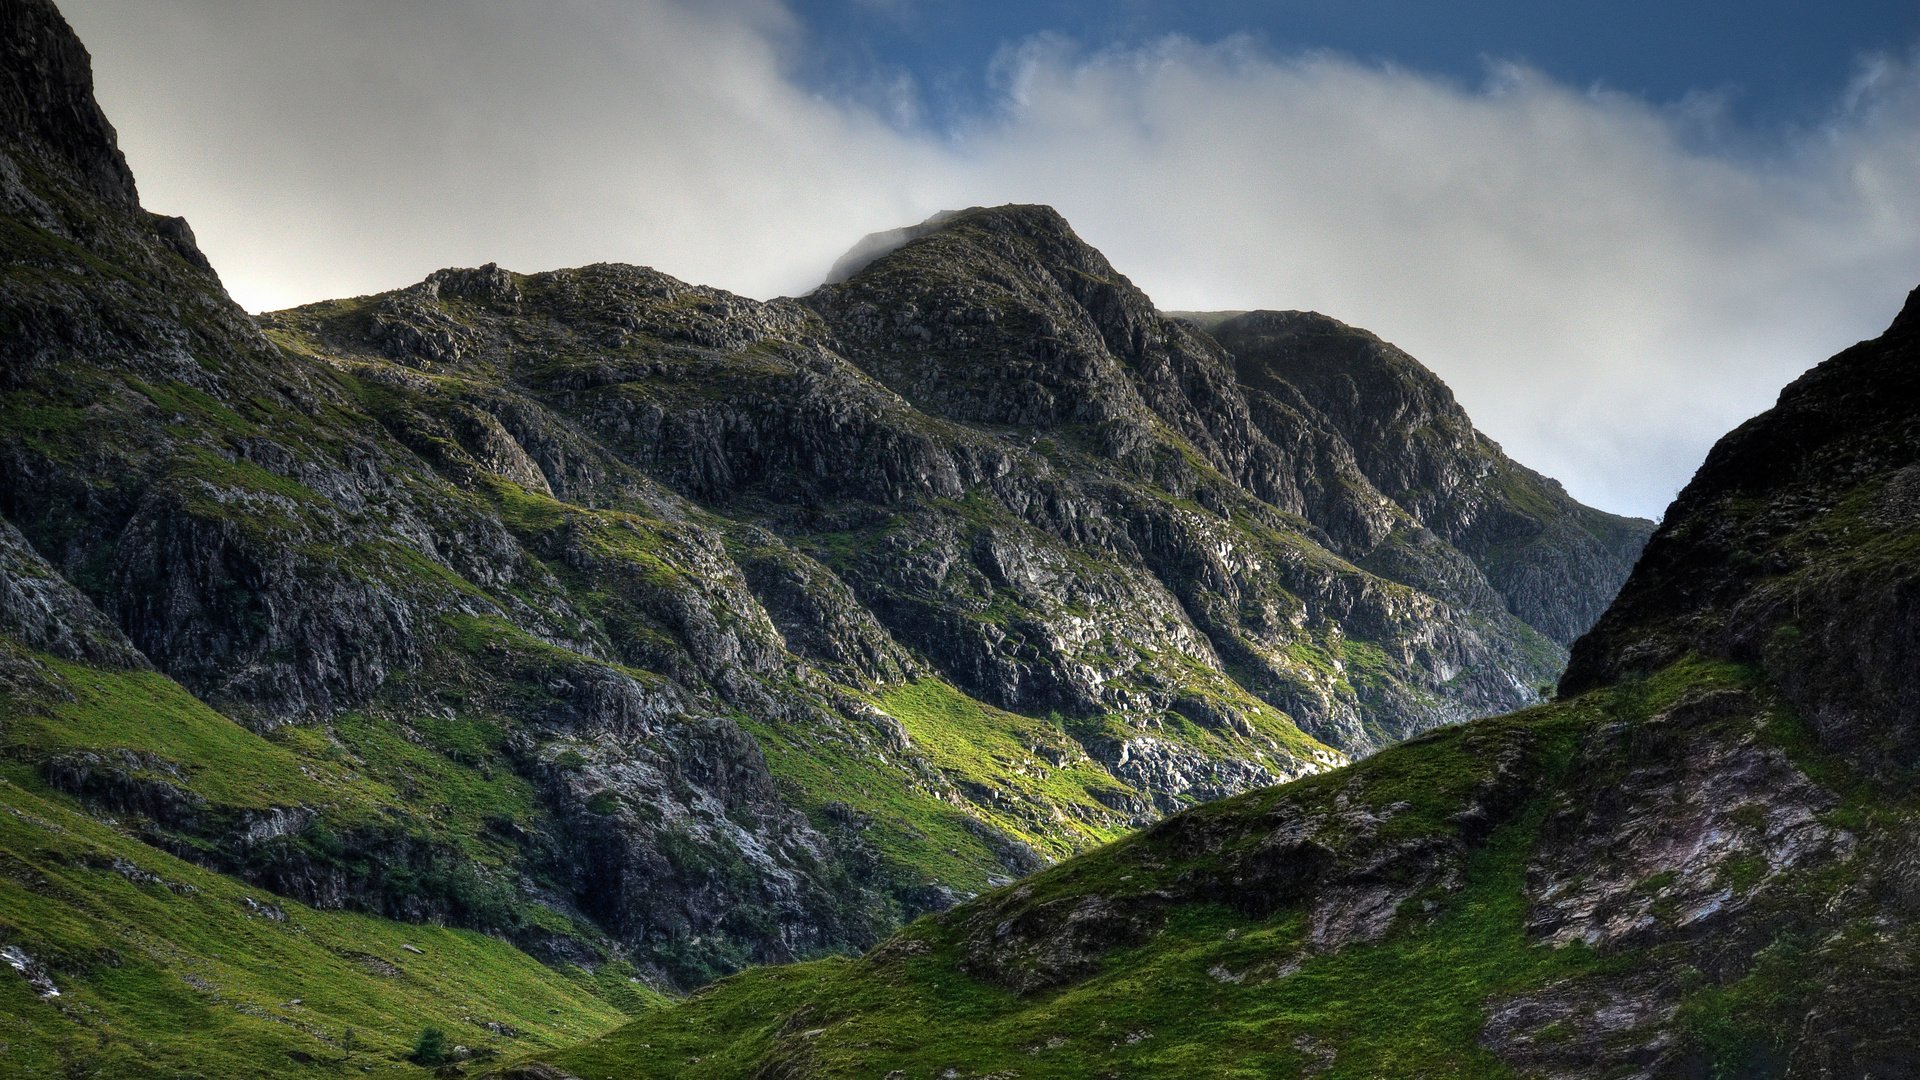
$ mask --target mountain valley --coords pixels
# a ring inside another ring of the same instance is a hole
[[[1438,376],[1380,337],[1312,311],[1163,312],[1048,206],[971,207],[865,241],[808,295],[759,301],[621,263],[521,274],[492,265],[439,270],[411,287],[251,316],[232,302],[185,221],[148,212],[91,91],[88,55],[49,0],[0,2],[0,773],[0,1075],[418,1075],[424,1028],[449,1041],[449,1070],[510,1076],[1903,1075],[1920,1051],[1897,1019],[1916,1014],[1912,771],[1920,759],[1920,627],[1913,538],[1920,533],[1920,299],[1883,335],[1816,368],[1719,445],[1660,526],[1586,507],[1483,436]]]

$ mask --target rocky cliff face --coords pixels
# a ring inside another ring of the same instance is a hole
[[[1407,574],[1434,594],[1468,607],[1493,603],[1565,647],[1591,627],[1625,579],[1647,537],[1646,523],[1597,511],[1572,500],[1560,485],[1507,458],[1498,445],[1476,430],[1445,385],[1405,353],[1372,335],[1316,313],[1262,311],[1206,320],[1214,337],[1234,356],[1239,379],[1277,411],[1299,411],[1293,397],[1303,398],[1352,449],[1353,464],[1371,485],[1426,531],[1445,542],[1432,567],[1408,566]],[[1358,530],[1338,538],[1349,558],[1368,566],[1370,558],[1393,559],[1400,553],[1374,533]],[[1466,556],[1468,568],[1443,557],[1447,546]],[[1329,462],[1312,471],[1335,476],[1340,465]]]
[[[1571,693],[1654,668],[1692,651],[1726,656],[1757,667],[1778,684],[1826,747],[1847,757],[1860,769],[1888,777],[1904,776],[1920,764],[1920,639],[1915,622],[1920,581],[1915,534],[1920,528],[1920,466],[1886,467],[1911,458],[1920,430],[1913,404],[1920,396],[1920,290],[1883,336],[1835,356],[1784,389],[1775,408],[1738,428],[1719,443],[1685,490],[1616,604],[1578,647],[1562,686]]]
[[[32,149],[33,156],[51,160],[95,197],[125,210],[139,206],[134,178],[118,148],[114,130],[92,97],[91,57],[52,5],[34,0],[6,0],[0,7],[0,53],[7,61],[0,75],[0,116],[10,141]]]
[[[1194,809],[910,927],[858,961],[759,972],[549,1061],[576,1075],[1159,1075],[1902,1076],[1920,1067],[1915,969],[1920,960],[1920,817],[1911,800],[1920,608],[1911,555],[1920,531],[1910,488],[1920,462],[1920,336],[1915,299],[1884,336],[1838,355],[1786,389],[1776,407],[1724,438],[1677,502],[1618,601],[1578,644],[1558,702],[1427,734],[1341,770]]]
[[[978,209],[947,216],[811,296],[762,303],[624,265],[518,275],[493,266],[442,271],[407,289],[250,318],[230,302],[182,222],[146,213],[90,92],[85,53],[48,3],[8,0],[0,9],[0,201],[6,257],[0,284],[0,680],[10,712],[0,730],[11,791],[80,805],[153,848],[311,906],[488,930],[546,959],[688,987],[747,964],[867,947],[900,923],[1184,807],[1318,771],[1426,728],[1531,702],[1563,660],[1555,641],[1639,540],[1629,523],[1604,542],[1562,526],[1586,512],[1555,502],[1499,560],[1475,544],[1474,521],[1528,509],[1461,482],[1420,502],[1369,471],[1425,423],[1409,412],[1378,431],[1357,426],[1366,410],[1231,351],[1192,323],[1168,319],[1045,207]],[[1566,558],[1567,607],[1511,584]]]

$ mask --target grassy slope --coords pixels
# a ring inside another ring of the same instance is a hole
[[[107,670],[16,651],[9,662],[36,676],[32,688],[12,685],[0,714],[0,946],[20,949],[49,971],[61,994],[42,1000],[24,979],[0,970],[0,1075],[264,1076],[308,1073],[299,1057],[338,1062],[355,1043],[354,1061],[380,1070],[412,1070],[399,1060],[425,1025],[439,1026],[457,1043],[511,1053],[591,1036],[652,996],[607,967],[600,976],[546,967],[503,941],[485,935],[307,908],[166,854],[144,839],[191,845],[193,839],[146,832],[48,789],[39,763],[57,755],[92,754],[131,767],[125,776],[174,789],[205,818],[239,823],[246,814],[296,806],[324,809],[334,825],[375,824],[410,802],[387,781],[411,769],[442,794],[462,795],[458,781],[432,772],[452,765],[368,722],[344,716],[331,729],[282,728],[271,741],[243,728],[156,672]],[[498,813],[514,807],[510,792],[464,792]],[[383,762],[385,776],[359,769],[358,753]],[[520,1032],[510,1039],[483,1027],[489,1020]]]
[[[347,712],[319,725],[284,725],[262,735],[242,726],[157,672],[108,670],[34,653],[26,660],[38,673],[38,686],[11,694],[0,732],[0,757],[35,776],[48,760],[99,757],[120,777],[173,790],[192,805],[199,825],[188,834],[168,835],[168,842],[205,848],[216,864],[228,865],[237,855],[209,839],[243,829],[245,821],[278,809],[302,808],[319,820],[283,841],[323,860],[343,858],[359,873],[369,872],[338,849],[337,834],[348,832],[410,837],[435,851],[434,863],[461,880],[445,884],[473,902],[493,904],[485,925],[518,926],[529,922],[594,939],[591,929],[511,894],[502,883],[513,870],[513,851],[489,824],[533,825],[543,811],[530,784],[507,764],[505,747],[510,721],[482,710],[413,715],[403,724],[392,717]],[[402,890],[405,883],[390,869],[389,890]]]
[[[991,886],[998,864],[991,847],[966,823],[981,819],[1037,851],[1058,858],[1114,838],[1124,831],[1123,819],[1095,800],[1092,793],[1112,789],[1135,795],[1092,762],[1055,725],[988,706],[937,679],[926,679],[876,693],[873,704],[902,725],[915,750],[947,783],[960,778],[979,785],[965,809],[941,797],[933,784],[905,782],[898,769],[866,750],[743,717],[742,722],[758,739],[776,776],[802,807],[817,818],[837,803],[866,816],[864,832],[885,858],[909,873],[971,893]],[[1036,747],[1063,757],[1058,768],[1036,756]],[[1005,801],[995,802],[989,793],[1001,793]]]
[[[594,1035],[622,1016],[609,1000],[638,1004],[642,992],[604,993],[585,972],[550,970],[500,940],[473,933],[307,909],[159,852],[41,789],[29,771],[9,765],[0,784],[0,940],[49,967],[60,996],[41,999],[22,978],[0,977],[0,1075],[145,1075],[195,1077],[311,1075],[300,1057],[339,1062],[355,1044],[354,1061],[379,1073],[420,1071],[400,1061],[424,1026],[439,1026],[456,1043],[510,1053]],[[483,1027],[489,1021],[518,1030],[508,1039]]]
[[[1543,778],[1520,810],[1473,850],[1461,889],[1415,900],[1383,940],[1323,954],[1304,950],[1305,913],[1294,907],[1254,920],[1226,905],[1183,905],[1147,943],[1109,953],[1097,974],[1081,983],[1022,996],[960,973],[960,918],[922,920],[868,957],[750,971],[675,1005],[663,1005],[607,1037],[542,1058],[582,1077],[735,1076],[775,1063],[826,1076],[1018,1075],[1024,1077],[1179,1075],[1236,1076],[1499,1076],[1511,1073],[1476,1043],[1488,999],[1585,972],[1630,968],[1642,958],[1632,950],[1601,957],[1581,945],[1549,948],[1525,935],[1524,867],[1580,734],[1598,725],[1645,718],[1686,695],[1752,681],[1741,669],[1688,662],[1649,680],[1414,740],[1341,771],[1201,807],[1189,814],[1256,823],[1287,804],[1306,814],[1343,797],[1374,808],[1408,802],[1390,825],[1407,836],[1443,831],[1494,747],[1518,741],[1527,748],[1526,774]],[[1158,826],[1023,881],[1036,906],[1051,897],[1143,890],[1235,856],[1267,831],[1247,828],[1221,850],[1181,856],[1162,849],[1168,829]],[[1777,1034],[1769,1018],[1810,990],[1769,952],[1748,976],[1692,994],[1684,1015],[1712,1059],[1734,1070]],[[1798,760],[1812,754],[1788,715],[1776,714],[1768,734]],[[1858,799],[1849,798],[1835,820],[1859,821]]]

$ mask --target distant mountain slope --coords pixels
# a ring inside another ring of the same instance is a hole
[[[1919,1071],[1920,807],[1915,806],[1920,544],[1920,289],[1887,333],[1831,359],[1786,389],[1776,407],[1724,438],[1677,502],[1619,600],[1578,645],[1558,702],[1425,735],[1339,771],[1201,806],[908,928],[864,957],[746,972],[687,1002],[662,1005],[619,1032],[500,1076],[1215,1076],[1896,1077]]]
[[[168,911],[165,881],[280,909],[296,927],[354,927],[389,942],[404,922],[457,926],[485,964],[522,972],[508,943],[547,963],[528,985],[621,1003],[625,977],[685,988],[752,964],[863,949],[903,923],[1187,806],[1315,772],[1429,727],[1530,702],[1561,667],[1560,649],[1476,584],[1474,562],[1370,485],[1344,435],[1312,408],[1258,416],[1228,354],[1205,333],[1166,318],[1046,207],[963,210],[809,297],[761,303],[623,265],[518,275],[493,267],[442,271],[407,289],[251,318],[231,303],[184,222],[145,212],[90,89],[85,51],[45,0],[0,0],[0,638],[0,802],[23,823],[0,850],[0,890],[73,897],[118,858],[156,908],[117,890],[76,929],[39,905],[0,908],[0,941],[106,1018],[106,1038],[161,1039],[173,1013],[144,1007],[153,984],[190,986],[225,1037],[247,1039],[279,965],[320,959],[223,943],[254,922]],[[6,1041],[78,1071],[99,1064],[66,1012],[25,999]],[[287,1052],[338,1054],[342,1029],[375,1013],[312,997]],[[491,987],[416,986],[473,1038],[500,1004]],[[611,1022],[612,1012],[582,1004],[581,1024],[513,1025],[544,1039]],[[176,950],[153,943],[151,926],[174,918],[200,928]],[[415,1018],[392,1014],[375,1036],[389,1054]],[[1381,541],[1366,553],[1343,545],[1359,520]],[[224,983],[200,972],[222,956],[247,969]],[[180,1062],[189,1040],[155,1051]]]
[[[1564,646],[1586,632],[1611,600],[1647,540],[1650,524],[1588,508],[1569,497],[1560,484],[1516,463],[1475,428],[1446,385],[1409,356],[1371,334],[1315,313],[1260,311],[1213,320],[1209,331],[1234,357],[1239,378],[1252,397],[1282,409],[1295,396],[1303,397],[1344,438],[1364,476],[1417,522],[1468,557],[1508,611]],[[1442,580],[1428,589],[1451,600],[1476,586]],[[1365,533],[1346,539],[1357,549],[1378,543]],[[1364,552],[1348,555],[1365,563]]]

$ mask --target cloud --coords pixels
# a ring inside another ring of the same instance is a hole
[[[1517,455],[1600,504],[1656,515],[1720,433],[1762,408],[1797,371],[1884,326],[1920,273],[1920,88],[1910,64],[1872,63],[1828,124],[1756,148],[1694,100],[1667,110],[1621,94],[1576,91],[1520,66],[1495,65],[1476,87],[1328,55],[1275,58],[1245,40],[1207,46],[1175,39],[1144,48],[1081,55],[1060,40],[1028,43],[1002,60],[1009,111],[979,132],[968,161],[978,187],[1055,204],[1165,307],[1316,307],[1384,334],[1443,373],[1480,424]]]
[[[861,235],[913,223],[940,209],[1013,200],[1050,202],[1165,308],[1312,307],[1381,333],[1442,373],[1484,430],[1583,498],[1614,509],[1656,515],[1721,432],[1765,406],[1797,371],[1884,326],[1920,273],[1920,79],[1911,58],[1873,58],[1820,126],[1782,132],[1741,131],[1712,92],[1667,105],[1564,85],[1525,67],[1496,63],[1473,85],[1329,54],[1278,55],[1245,38],[1204,45],[1178,38],[1091,53],[1055,37],[1011,45],[994,64],[997,107],[946,133],[912,127],[915,88],[879,77],[865,103],[816,95],[789,77],[806,31],[772,0],[693,5],[657,0],[518,6],[495,2],[341,0],[324,5],[66,0],[70,16],[99,58],[101,89],[152,208],[187,214],[238,298],[254,309],[397,286],[440,266],[496,260],[520,270],[620,259],[758,296],[805,290]]]
[[[117,125],[148,205],[187,215],[237,298],[252,310],[394,287],[444,265],[489,261],[529,270],[610,259],[655,264],[680,276],[762,294],[808,288],[854,237],[926,215],[922,207],[959,194],[955,186],[928,188],[943,151],[901,136],[891,118],[817,99],[787,81],[785,56],[798,45],[796,23],[775,3],[602,0],[549,6],[486,0],[330,0],[326,4],[68,0],[64,7],[98,58],[101,101]]]

